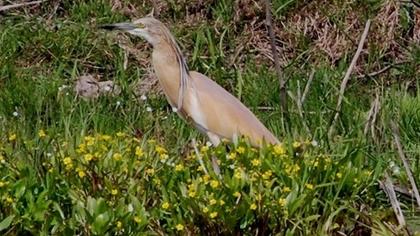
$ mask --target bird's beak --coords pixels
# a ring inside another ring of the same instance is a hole
[[[128,31],[133,30],[137,27],[134,24],[130,23],[117,23],[115,24],[108,24],[99,26],[99,28],[107,30],[115,30]]]

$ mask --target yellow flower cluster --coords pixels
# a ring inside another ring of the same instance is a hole
[[[43,138],[46,137],[46,134],[44,130],[42,129],[38,131],[38,136],[39,138]]]
[[[162,209],[166,210],[169,209],[170,205],[170,203],[168,202],[164,202],[162,205]]]
[[[287,163],[285,170],[286,174],[290,176],[294,176],[294,175],[298,174],[298,173],[300,170],[301,169],[299,165],[298,164],[288,165]]]
[[[11,142],[16,140],[17,136],[16,134],[12,133],[13,134],[9,134],[8,140]]]
[[[73,162],[71,158],[69,157],[65,157],[63,160],[64,166],[65,164],[65,169],[68,171],[72,169],[73,167]]]
[[[277,156],[281,156],[286,154],[286,150],[283,145],[284,144],[275,144],[277,145],[273,146],[273,154]]]

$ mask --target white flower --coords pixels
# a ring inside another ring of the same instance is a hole
[[[317,147],[319,145],[317,141],[315,140],[314,140],[311,142],[312,146]]]
[[[11,114],[16,117],[19,116],[19,113],[16,111]]]
[[[133,212],[134,209],[132,204],[129,204],[127,208],[128,208],[128,212]]]
[[[61,91],[67,88],[69,86],[65,85],[63,85],[59,87],[58,90]]]
[[[120,106],[121,104],[120,100],[119,102],[118,100],[116,103],[117,106]]]
[[[152,108],[150,107],[146,107],[146,111],[148,112],[152,112]]]
[[[144,101],[145,100],[147,100],[147,97],[145,95],[141,95],[140,99]]]
[[[176,107],[172,107],[172,111],[175,112],[179,111],[178,110]]]

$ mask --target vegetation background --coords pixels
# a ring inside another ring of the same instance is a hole
[[[391,128],[391,120],[397,124],[402,146],[417,186],[420,182],[420,64],[420,10],[418,1],[376,0],[362,1],[314,0],[310,1],[274,0],[272,6],[276,48],[280,56],[282,75],[287,81],[288,119],[281,115],[278,78],[275,73],[265,18],[264,1],[246,0],[135,1],[105,0],[51,0],[29,6],[0,10],[0,234],[5,235],[163,235],[167,234],[194,235],[264,235],[268,234],[295,235],[366,235],[420,234],[420,216],[406,170],[397,152],[397,147]],[[228,144],[215,148],[206,146],[206,139],[172,112],[160,90],[150,64],[150,47],[144,40],[117,33],[104,32],[96,27],[101,24],[120,22],[142,17],[153,9],[156,16],[170,28],[180,43],[190,68],[208,75],[246,104],[284,144],[257,150],[242,142],[236,146]],[[111,80],[122,89],[118,96],[102,96],[95,99],[81,99],[74,91],[75,83],[83,75],[90,75],[100,81]],[[341,82],[355,52],[367,19],[373,20],[368,36],[344,94],[344,102],[340,111],[335,110]],[[397,220],[384,187],[386,176],[395,190],[406,223]],[[221,176],[215,174],[209,159],[213,155],[220,160]],[[339,115],[332,136],[328,134],[336,111]],[[16,1],[2,0],[0,6],[13,5]],[[197,139],[197,146],[190,142]]]

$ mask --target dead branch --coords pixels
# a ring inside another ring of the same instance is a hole
[[[391,129],[394,137],[394,141],[397,147],[399,156],[403,163],[413,191],[415,197],[417,202],[417,204],[420,208],[420,197],[415,180],[412,174],[408,161],[405,156],[402,146],[399,133],[399,129],[395,122],[391,120]]]
[[[363,74],[356,77],[358,79],[362,79],[366,77],[373,77],[383,73],[387,71],[395,66],[403,64],[408,63],[408,61],[402,61],[398,62],[388,65],[381,69],[377,71],[366,74]]]
[[[339,96],[336,108],[336,112],[333,119],[332,123],[328,132],[328,137],[332,137],[333,133],[335,130],[335,124],[339,116],[339,114],[341,110],[342,102],[344,98],[344,93],[351,74],[356,63],[360,55],[363,48],[364,43],[367,37],[371,23],[370,19],[366,21],[365,27],[363,33],[359,42],[358,47],[356,52],[341,84]]]
[[[46,0],[38,0],[40,1],[36,1],[21,3],[13,4],[4,6],[0,6],[0,12],[3,11],[9,10],[12,9],[21,7],[26,6],[32,5],[39,4],[45,1]]]
[[[381,187],[387,195],[396,216],[398,222],[401,227],[405,227],[406,225],[405,219],[401,209],[400,204],[398,200],[391,180],[388,174],[386,172],[385,175],[385,182],[381,182],[381,180],[379,183]]]
[[[272,53],[276,71],[278,77],[280,90],[280,104],[282,109],[283,115],[288,116],[287,101],[286,82],[283,77],[281,68],[277,52],[275,41],[275,37],[272,24],[271,4],[270,0],[265,0],[266,18],[266,23],[269,33],[271,48]]]

